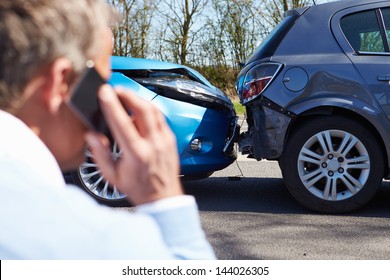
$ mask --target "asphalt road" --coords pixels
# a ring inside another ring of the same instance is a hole
[[[198,181],[189,181],[184,183],[186,192],[195,196],[200,207],[202,224],[218,258],[223,259],[264,259],[268,260],[333,259],[341,260],[356,259],[390,259],[390,182],[384,181],[383,186],[374,199],[365,207],[353,213],[341,215],[323,215],[312,212],[299,205],[290,195],[284,186],[277,162],[247,160],[241,157],[234,163],[226,169],[215,173],[210,178]]]

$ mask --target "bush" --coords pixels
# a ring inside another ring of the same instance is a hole
[[[233,67],[221,65],[222,66],[206,66],[198,67],[190,66],[195,69],[199,72],[211,83],[218,88],[225,92],[230,98],[235,99],[237,96],[235,90],[235,81],[239,71],[233,69]]]

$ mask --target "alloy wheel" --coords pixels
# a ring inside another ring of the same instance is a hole
[[[299,153],[297,165],[299,176],[302,183],[308,191],[317,197],[329,201],[340,201],[352,197],[364,187],[369,177],[371,165],[369,155],[367,150],[363,143],[355,136],[345,131],[339,130],[325,130],[314,135],[306,141]]]
[[[115,200],[121,200],[126,198],[126,195],[119,192],[116,186],[112,186],[109,182],[105,180],[101,172],[96,163],[94,163],[92,153],[88,150],[86,150],[86,161],[79,166],[78,173],[79,177],[85,187],[91,193],[96,196],[100,199],[112,201]],[[121,152],[117,144],[115,143],[113,144],[111,153],[114,160],[118,160],[121,156]]]

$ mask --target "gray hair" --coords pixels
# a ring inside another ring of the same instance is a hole
[[[81,72],[87,60],[95,58],[102,46],[101,32],[109,25],[113,15],[112,11],[104,0],[0,0],[0,109],[10,108],[20,97],[28,83],[42,68],[49,65],[56,59],[60,57],[67,57],[73,64],[74,70],[76,75]]]

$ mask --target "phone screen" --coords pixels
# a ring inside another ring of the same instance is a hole
[[[104,119],[104,117],[100,107],[97,94],[99,89],[101,85],[105,84],[106,82],[99,74],[93,66],[87,66],[82,74],[80,79],[76,84],[73,90],[69,105],[81,120],[89,129],[97,131],[106,134],[108,133],[108,128]]]

